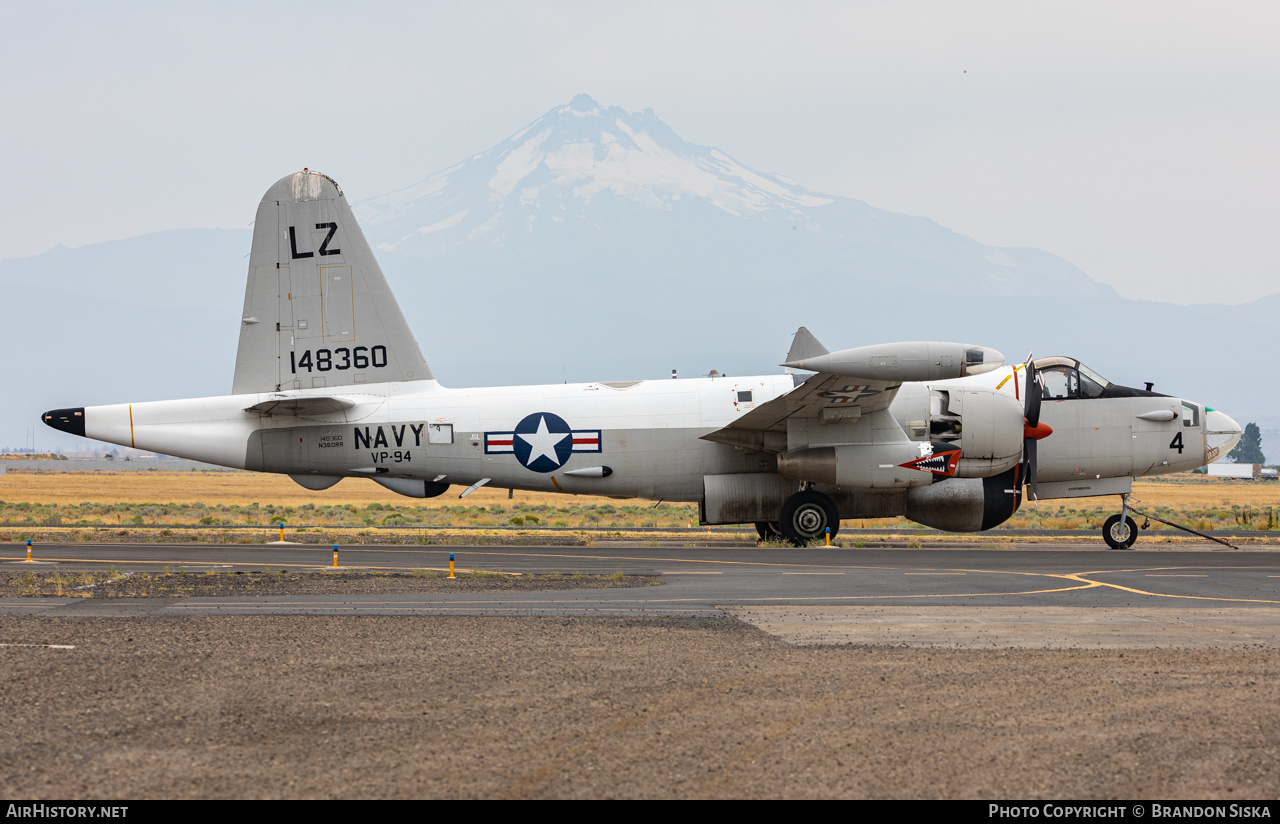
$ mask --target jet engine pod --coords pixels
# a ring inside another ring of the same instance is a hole
[[[992,348],[968,344],[937,342],[905,342],[861,347],[802,358],[783,364],[788,367],[836,374],[876,381],[890,382],[944,380],[989,372],[1004,364],[1003,354]]]
[[[922,455],[919,444],[907,441],[878,444],[849,444],[796,449],[778,455],[778,474],[792,479],[839,486],[870,489],[901,489],[933,483],[934,474],[926,469],[909,466],[918,462]]]
[[[938,529],[954,532],[974,532],[992,529],[1005,521],[1017,511],[1021,502],[1020,479],[1016,468],[994,476],[982,478],[953,478],[930,486],[909,489],[906,493],[905,515],[912,521]]]

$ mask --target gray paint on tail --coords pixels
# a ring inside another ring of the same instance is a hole
[[[281,179],[265,193],[256,217],[232,394],[431,379],[432,375],[340,187],[328,176],[304,170]]]

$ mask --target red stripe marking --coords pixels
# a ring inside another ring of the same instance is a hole
[[[571,442],[576,445],[582,444],[585,445],[593,445],[598,444],[599,441],[598,438],[594,438],[580,439],[576,438]]]

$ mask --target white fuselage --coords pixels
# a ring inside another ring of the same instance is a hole
[[[700,500],[703,475],[772,471],[774,457],[700,440],[701,435],[721,428],[746,411],[792,389],[794,382],[790,375],[451,389],[430,380],[299,391],[289,397],[339,397],[356,403],[352,408],[330,414],[299,416],[245,412],[247,408],[282,395],[267,393],[96,407],[86,409],[86,435],[100,440],[226,466],[295,475],[413,478],[468,485],[487,477],[497,487],[674,500]],[[609,467],[610,474],[573,475],[596,467]],[[530,416],[536,416],[528,432],[516,433]]]
[[[449,389],[432,380],[92,407],[86,409],[86,435],[109,442],[230,467],[302,476],[411,478],[467,486],[483,479],[496,487],[680,501],[702,500],[704,475],[776,472],[775,454],[700,440],[753,408],[793,389],[790,374],[746,377]],[[1159,474],[1197,467],[1208,461],[1204,409],[1176,398],[1146,397],[1044,402],[1041,417],[1055,432],[1041,444],[1039,477],[1042,483],[1088,477]],[[987,374],[950,381],[904,384],[891,409],[905,429],[921,396],[932,390],[962,387],[1019,395],[1023,376],[1006,367]],[[355,405],[339,412],[303,416],[245,411],[274,398],[338,397]],[[1178,414],[1170,421],[1148,421],[1137,416],[1165,407]]]

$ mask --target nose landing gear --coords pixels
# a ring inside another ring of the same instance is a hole
[[[1121,494],[1122,502],[1122,512],[1112,516],[1105,521],[1102,531],[1104,539],[1111,549],[1122,550],[1131,548],[1136,541],[1138,529],[1134,519],[1128,516],[1129,494]]]
[[[1138,529],[1133,518],[1116,514],[1107,519],[1103,527],[1103,537],[1111,549],[1130,549],[1136,540]]]

